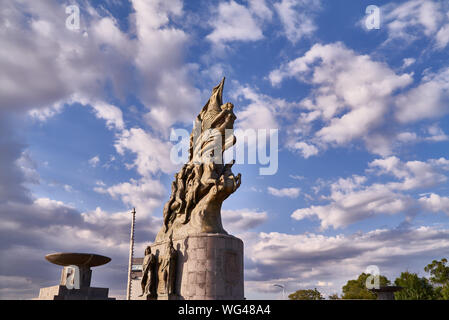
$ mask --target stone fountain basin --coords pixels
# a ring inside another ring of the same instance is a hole
[[[73,265],[85,267],[93,267],[103,265],[111,261],[111,258],[104,256],[96,254],[86,253],[53,253],[45,256],[45,259],[50,262],[57,265],[66,266]]]

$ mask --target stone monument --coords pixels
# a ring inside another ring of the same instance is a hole
[[[111,259],[102,255],[82,253],[54,253],[45,256],[45,259],[50,262],[64,267],[62,271],[60,284],[55,286],[48,287],[40,289],[39,297],[35,300],[116,300],[108,297],[109,288],[99,288],[90,286],[92,273],[91,267],[99,266],[108,263]]]
[[[171,195],[163,210],[163,224],[148,252],[155,254],[155,263],[150,273],[156,275],[156,299],[244,299],[243,276],[243,241],[225,232],[221,219],[221,209],[223,201],[239,188],[241,181],[241,175],[234,175],[231,169],[234,162],[223,164],[223,152],[237,142],[232,130],[236,117],[231,103],[223,104],[222,99],[225,78],[213,89],[211,96],[197,117],[190,138],[189,160],[176,175],[171,187]],[[144,299],[154,299],[152,292],[144,290]]]

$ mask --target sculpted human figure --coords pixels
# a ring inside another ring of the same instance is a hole
[[[165,292],[170,295],[175,293],[176,262],[177,254],[176,250],[174,249],[172,237],[170,237],[167,246],[165,255],[162,263],[160,267],[163,274],[163,279],[165,286]]]
[[[163,211],[163,215],[165,231],[167,231],[168,227],[169,227],[169,223],[171,216],[171,212],[170,208],[173,203],[174,202],[177,190],[177,182],[176,180],[172,182],[171,189],[171,195],[169,200],[164,206]]]
[[[156,264],[156,260],[155,256],[151,252],[151,248],[149,245],[145,250],[145,255],[142,266],[142,279],[141,281],[142,293],[140,296],[146,295],[152,298],[156,297],[156,275],[155,270]]]

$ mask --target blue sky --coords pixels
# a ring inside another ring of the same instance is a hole
[[[170,129],[184,128],[191,131],[193,120],[209,97],[211,89],[226,75],[224,100],[234,102],[238,129],[279,129],[279,163],[276,175],[259,175],[260,165],[240,164],[233,167],[243,177],[241,188],[223,204],[223,227],[245,241],[245,293],[248,299],[282,297],[275,283],[285,284],[287,292],[316,287],[325,294],[340,292],[341,286],[373,264],[392,280],[406,269],[424,275],[423,267],[432,260],[447,256],[449,245],[449,193],[447,179],[449,168],[449,5],[442,1],[333,1],[315,0],[181,1],[36,1],[7,0],[0,10],[0,151],[0,182],[1,244],[0,298],[35,298],[40,287],[52,285],[58,280],[58,268],[42,260],[45,254],[57,251],[91,251],[111,256],[113,262],[94,271],[94,285],[111,287],[111,296],[123,297],[125,293],[130,208],[137,207],[137,256],[154,237],[161,225],[162,208],[169,195],[172,178],[180,166],[170,162]],[[379,6],[381,14],[380,29],[365,28],[366,7],[371,4]],[[80,7],[80,30],[70,30],[66,25],[68,4]]]

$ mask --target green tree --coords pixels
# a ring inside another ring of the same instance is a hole
[[[324,299],[319,291],[315,288],[315,289],[311,290],[313,289],[298,290],[290,295],[287,297],[291,300],[322,300]]]
[[[333,293],[335,294],[329,295],[329,300],[338,300],[340,299],[337,293]]]
[[[415,273],[406,272],[402,272],[400,276],[395,281],[395,285],[400,286],[403,288],[402,290],[395,292],[395,300],[431,300],[435,298],[435,293],[432,286],[426,278],[421,278]]]
[[[366,280],[371,274],[362,273],[356,280],[349,280],[346,285],[342,287],[343,294],[341,298],[344,299],[376,299],[377,295],[366,288]],[[380,286],[386,286],[391,282],[384,276],[380,275],[379,277]]]
[[[449,300],[449,265],[447,265],[448,261],[445,257],[440,261],[434,260],[423,269],[431,275],[430,279],[431,283],[436,286],[435,291],[437,299]]]

